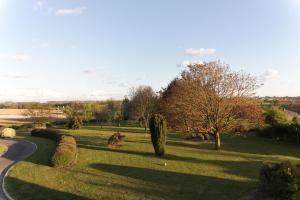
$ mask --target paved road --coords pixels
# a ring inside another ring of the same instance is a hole
[[[0,139],[0,144],[6,145],[8,147],[8,151],[0,157],[0,183],[2,186],[3,178],[4,176],[9,167],[17,162],[22,160],[26,158],[36,151],[36,146],[32,143],[25,141],[20,141],[8,140]],[[0,200],[6,200],[6,199],[2,190],[2,187],[0,187]]]

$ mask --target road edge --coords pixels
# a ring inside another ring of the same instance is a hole
[[[23,141],[30,143],[35,146],[35,148],[33,152],[25,157],[25,158],[19,161],[17,161],[13,163],[5,169],[5,173],[3,177],[3,179],[1,185],[2,190],[6,199],[11,200],[16,200],[12,198],[6,190],[5,185],[5,180],[10,171],[14,168],[16,164],[28,158],[36,152],[38,148],[37,144],[36,144],[33,142],[26,140],[20,140]]]

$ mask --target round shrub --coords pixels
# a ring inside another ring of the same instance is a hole
[[[83,126],[83,122],[81,117],[76,116],[71,118],[70,117],[68,124],[68,128],[71,129],[79,129]]]
[[[209,134],[203,134],[204,136],[205,141],[206,140],[210,140],[211,138]]]
[[[200,133],[198,136],[198,137],[200,141],[204,141],[205,139],[205,138],[204,134]]]
[[[165,153],[165,148],[167,133],[167,124],[165,119],[162,115],[156,114],[151,117],[149,122],[151,135],[151,139],[155,152],[157,156],[163,156]]]
[[[10,128],[5,128],[1,130],[1,137],[4,138],[14,138],[16,135],[16,131],[14,129]]]

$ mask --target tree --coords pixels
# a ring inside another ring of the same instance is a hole
[[[293,117],[292,122],[292,124],[291,125],[293,130],[296,135],[297,144],[299,144],[299,140],[300,126],[300,118],[298,117]]]
[[[93,117],[93,105],[89,103],[90,104],[84,104],[83,107],[83,120],[88,123],[89,123],[89,122]]]
[[[266,110],[265,115],[265,119],[266,123],[271,124],[269,125],[276,126],[285,125],[289,123],[288,115],[282,110],[279,108],[275,106],[272,106],[272,107]]]
[[[221,143],[220,134],[232,130],[239,125],[242,120],[252,114],[250,113],[244,115],[243,111],[245,107],[250,105],[259,110],[258,106],[253,97],[257,88],[256,78],[244,72],[234,72],[230,70],[229,66],[218,61],[216,62],[212,62],[200,64],[192,64],[186,67],[189,69],[183,71],[180,77],[171,82],[169,86],[160,93],[161,110],[168,118],[174,127],[174,120],[179,122],[195,132],[204,132],[212,134],[215,139],[215,148],[218,149],[221,147]]]
[[[52,116],[51,108],[49,106],[40,104],[32,104],[34,105],[30,105],[24,112],[23,115],[30,118],[34,123],[44,123],[48,121]]]
[[[78,103],[73,103],[73,104],[66,106],[64,112],[65,113],[68,120],[68,128],[73,129],[80,129],[83,124],[84,114],[84,110],[82,106]]]
[[[165,153],[165,148],[167,133],[167,124],[165,119],[162,115],[158,114],[154,114],[150,119],[149,124],[151,135],[151,139],[155,152],[157,156],[163,156]]]
[[[142,123],[145,129],[145,133],[147,134],[148,125],[150,116],[155,112],[157,105],[157,96],[156,94],[150,86],[140,86],[136,88],[133,88],[130,95],[132,104],[133,114],[134,118]]]
[[[123,101],[122,102],[122,118],[125,120],[129,120],[132,116],[132,102],[127,98],[129,97],[125,97]]]

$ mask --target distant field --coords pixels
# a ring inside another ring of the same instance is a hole
[[[0,125],[15,124],[19,124],[30,123],[31,121],[29,118],[24,115],[24,114],[26,111],[26,109],[0,109]],[[65,117],[63,113],[60,111],[53,110],[52,113],[52,118],[60,118],[60,119]]]

